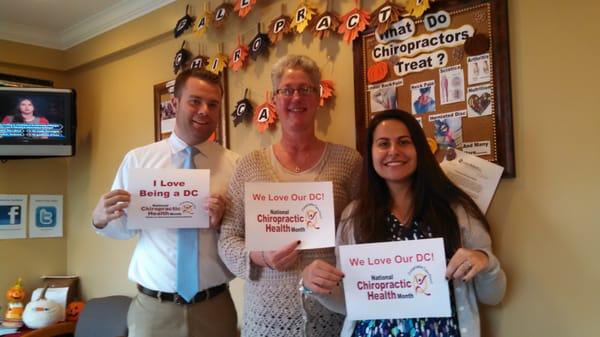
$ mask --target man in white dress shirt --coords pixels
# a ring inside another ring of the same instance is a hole
[[[210,135],[215,131],[219,119],[223,89],[219,78],[208,71],[192,69],[184,71],[177,76],[172,104],[176,112],[175,130],[168,139],[131,150],[124,158],[114,180],[111,191],[101,196],[93,212],[92,223],[98,233],[116,239],[129,239],[139,234],[139,240],[132,256],[128,274],[129,279],[137,284],[138,294],[133,300],[128,313],[129,337],[168,336],[191,336],[232,337],[237,335],[237,317],[227,284],[233,277],[219,257],[217,251],[218,232],[225,205],[223,198],[238,155],[209,140]],[[186,158],[185,148],[194,146],[198,151],[193,160],[197,169],[210,169],[210,194],[203,206],[210,217],[210,229],[199,229],[198,242],[199,292],[189,301],[184,300],[176,291],[177,229],[155,229],[149,230],[127,229],[127,210],[131,197],[128,188],[128,171],[133,168],[181,168]]]

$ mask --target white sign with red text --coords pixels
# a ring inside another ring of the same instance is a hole
[[[128,190],[131,194],[131,202],[127,209],[128,215],[127,225],[128,229],[181,228],[209,228],[209,218],[207,213],[203,208],[203,201],[209,194],[209,170],[193,169],[161,169],[137,168],[129,170],[129,186]]]
[[[245,222],[246,248],[250,251],[276,250],[296,240],[302,241],[298,249],[308,249],[330,247],[335,246],[335,218],[332,187],[332,182],[296,182],[292,183],[245,183]]]
[[[431,317],[451,317],[451,312],[448,282],[445,278],[446,262],[443,239],[436,238],[432,239],[412,240],[339,246],[340,267],[346,276],[343,280],[348,318],[353,320]]]

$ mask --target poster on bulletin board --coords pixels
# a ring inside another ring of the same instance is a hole
[[[394,23],[381,34],[372,28],[362,33],[354,42],[353,49],[355,67],[360,70],[355,76],[356,131],[357,147],[362,150],[366,134],[365,130],[372,115],[388,109],[400,109],[413,114],[422,126],[429,141],[437,143],[439,149],[454,148],[504,166],[504,177],[515,177],[513,141],[506,0],[437,1],[420,17],[405,17]]]

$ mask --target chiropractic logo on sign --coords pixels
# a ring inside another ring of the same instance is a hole
[[[321,213],[317,205],[310,203],[303,207],[301,211],[304,211],[305,216],[305,220],[304,222],[307,228],[311,230],[311,228],[316,230],[320,229],[319,222],[321,218]]]

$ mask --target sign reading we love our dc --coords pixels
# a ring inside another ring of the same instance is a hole
[[[345,275],[343,282],[348,317],[353,320],[431,317],[450,317],[451,313],[448,283],[445,278],[446,263],[443,238],[387,242],[379,243],[339,246],[340,266]]]
[[[128,190],[131,194],[131,200],[128,210],[128,218],[127,227],[131,229],[136,228],[148,229],[157,228],[209,228],[208,214],[202,208],[203,200],[209,195],[209,170],[193,169],[162,169],[136,168],[129,171],[129,185]]]
[[[294,241],[301,240],[300,249],[308,249],[330,247],[335,245],[335,219],[332,186],[332,182],[301,182],[297,183],[245,183],[245,219],[246,249],[251,250],[276,250]]]

